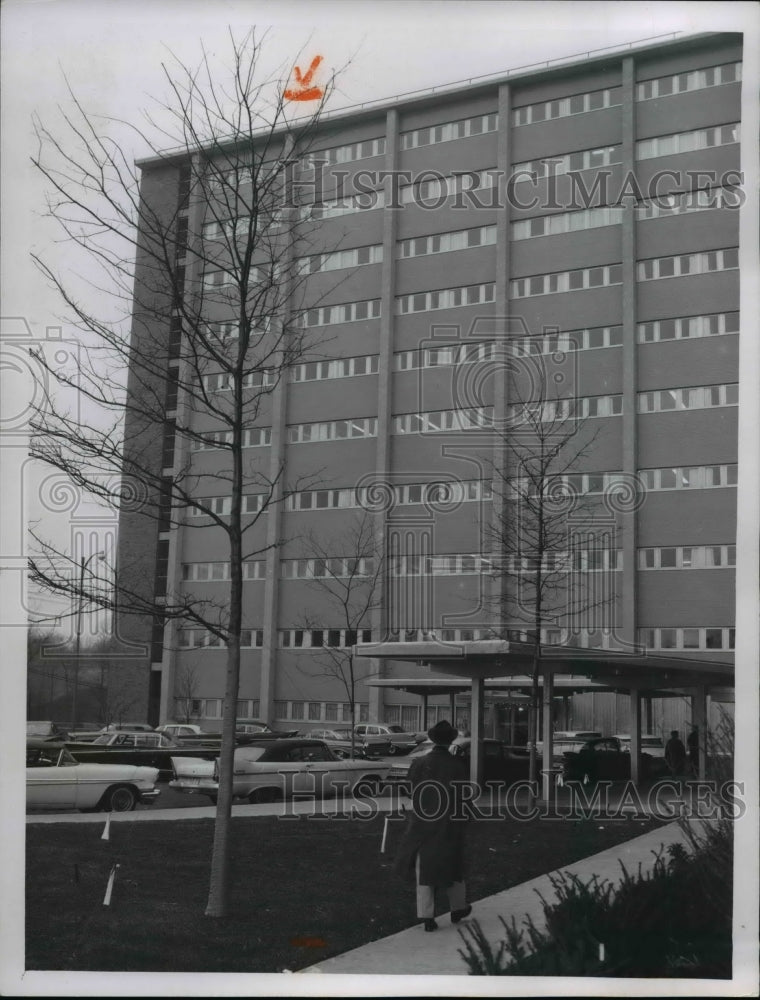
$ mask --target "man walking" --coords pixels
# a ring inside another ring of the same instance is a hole
[[[400,874],[410,876],[414,871],[417,888],[417,916],[423,923],[425,931],[434,931],[438,926],[435,920],[435,890],[442,887],[447,890],[452,923],[457,923],[469,915],[473,908],[465,903],[464,860],[466,820],[459,807],[462,789],[469,779],[465,761],[450,754],[450,746],[458,734],[448,721],[441,721],[427,732],[434,745],[430,753],[414,761],[409,770],[413,811],[401,841],[399,854],[394,867]]]
[[[675,776],[684,774],[686,763],[686,750],[678,732],[674,730],[666,744],[665,749],[665,759],[671,772]]]

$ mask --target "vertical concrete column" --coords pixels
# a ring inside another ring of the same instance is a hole
[[[483,726],[484,704],[484,680],[480,678],[473,678],[471,686],[470,731],[471,744],[470,765],[470,781],[482,787],[483,775]]]
[[[399,117],[396,109],[391,109],[386,113],[385,192],[385,206],[383,210],[383,259],[381,275],[381,308],[378,373],[377,419],[377,440],[375,462],[375,473],[378,480],[391,480],[392,446],[391,435],[394,319],[396,263],[397,219],[398,209],[392,209],[394,188],[393,172],[398,169],[398,147]],[[369,690],[369,718],[381,720],[384,716],[384,688],[372,686]],[[374,636],[382,642],[386,637],[389,610],[381,602],[374,612],[372,623]],[[384,552],[386,532],[383,512],[377,515],[376,542],[379,551]],[[372,677],[382,677],[386,670],[385,660],[370,659],[369,672]],[[387,564],[378,583],[384,594],[388,593]]]
[[[542,664],[542,705],[543,727],[542,782],[542,798],[547,801],[551,798],[553,787],[552,777],[553,751],[553,731],[552,708],[554,688],[553,681],[554,677],[551,665]]]
[[[421,696],[421,723],[419,727],[421,731],[427,731],[428,727],[427,721],[428,699],[427,693],[423,693]]]
[[[456,727],[456,693],[451,691],[450,696],[450,719],[452,726]]]
[[[698,763],[698,780],[705,780],[707,757],[706,749],[707,737],[707,697],[705,685],[699,685],[691,691],[691,718],[692,724],[698,727],[699,748]]]
[[[626,476],[633,476],[637,468],[637,420],[636,405],[637,383],[636,304],[636,210],[632,199],[627,199],[628,203],[623,209],[621,257],[622,265],[622,364],[623,368],[622,471]],[[623,558],[622,582],[622,614],[616,618],[617,635],[628,645],[636,642],[636,549],[637,515],[634,509],[618,514]],[[635,172],[636,111],[635,92],[635,65],[633,57],[626,57],[622,64],[622,165],[623,177]]]
[[[630,728],[631,744],[630,748],[631,760],[631,781],[638,786],[640,779],[641,727],[641,694],[639,689],[635,687],[630,690]]]

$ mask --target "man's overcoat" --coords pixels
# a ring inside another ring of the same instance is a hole
[[[435,746],[428,754],[413,762],[409,770],[413,810],[407,818],[394,867],[397,874],[414,878],[416,856],[420,857],[420,884],[444,888],[464,879],[465,830],[467,823],[461,807],[462,785],[468,781],[468,771],[465,761],[450,754],[448,746]]]

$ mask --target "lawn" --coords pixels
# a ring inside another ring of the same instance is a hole
[[[109,840],[101,839],[103,824],[30,824],[27,829],[26,968],[30,970],[269,972],[299,969],[415,924],[414,887],[395,876],[390,868],[404,821],[394,819],[389,825],[386,853],[380,854],[384,817],[368,819],[241,817],[233,819],[230,916],[220,921],[204,917],[213,827],[212,820],[111,823]],[[598,819],[552,820],[497,819],[470,824],[468,895],[474,901],[591,855],[655,828],[656,820]],[[102,905],[112,865],[119,864],[110,906]]]

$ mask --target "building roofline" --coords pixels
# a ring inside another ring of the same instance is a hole
[[[452,96],[476,93],[506,83],[521,82],[548,77],[562,69],[571,71],[607,63],[625,54],[637,54],[671,48],[700,47],[709,41],[721,38],[742,37],[742,32],[704,32],[686,35],[681,32],[671,32],[629,42],[533,63],[494,73],[451,82],[357,104],[323,113],[319,119],[318,128],[328,130],[331,125],[344,125],[374,112],[379,116],[394,108],[416,109],[437,100],[443,95]],[[142,169],[184,159],[187,155],[187,149],[177,147],[135,161],[136,166]],[[273,137],[287,132],[289,127],[308,121],[309,117],[305,116],[273,131],[262,129],[261,134]],[[221,139],[214,146],[225,145]],[[229,139],[230,146],[235,140]]]

